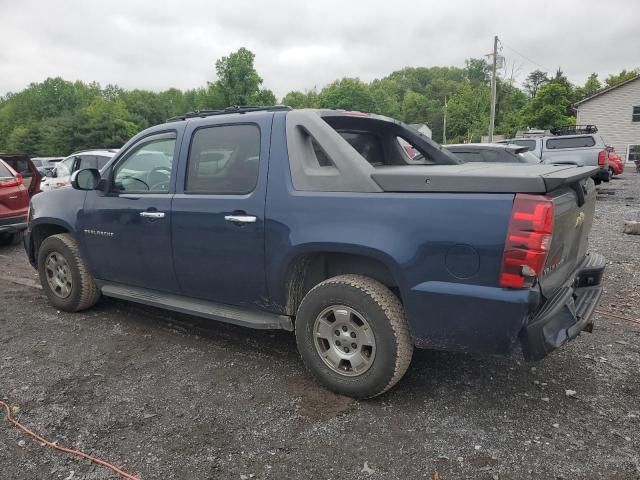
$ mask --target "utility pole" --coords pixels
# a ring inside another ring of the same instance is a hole
[[[445,94],[444,101],[444,109],[443,130],[443,135],[442,144],[446,144],[447,142],[446,132],[447,124],[447,98]]]
[[[497,34],[494,38],[494,43],[492,68],[491,89],[491,111],[490,116],[489,135],[488,135],[490,144],[493,140],[494,128],[495,122],[496,100],[496,80],[498,40]]]

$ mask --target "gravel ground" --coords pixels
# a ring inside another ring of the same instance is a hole
[[[48,305],[21,248],[0,248],[0,397],[14,406],[18,420],[62,445],[88,451],[146,479],[395,479],[432,478],[437,470],[441,479],[640,479],[640,325],[597,313],[594,334],[586,334],[539,363],[525,363],[517,357],[498,357],[418,351],[404,381],[382,398],[360,402],[329,393],[316,386],[305,372],[290,334],[247,330],[104,298],[93,310],[80,314],[60,313]],[[629,172],[601,188],[591,241],[592,249],[607,255],[606,288],[598,311],[639,319],[640,237],[621,234],[623,220],[640,220],[640,175]],[[38,445],[0,419],[0,479],[116,479],[108,470]],[[576,391],[575,397],[567,397],[566,390]]]

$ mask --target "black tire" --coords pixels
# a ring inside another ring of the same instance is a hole
[[[92,307],[100,299],[100,292],[84,261],[81,257],[76,242],[70,234],[58,234],[46,238],[42,243],[38,251],[37,265],[41,284],[51,304],[61,310],[69,312],[77,312]],[[68,267],[68,276],[71,280],[71,285],[67,288],[70,292],[64,298],[52,288],[48,279],[48,274],[45,264],[52,254],[58,258],[62,257]]]
[[[371,398],[386,392],[402,378],[411,362],[413,346],[405,316],[403,307],[396,295],[380,282],[361,275],[341,275],[327,280],[319,284],[306,294],[298,310],[295,322],[296,339],[299,351],[305,365],[319,383],[334,392],[356,398]],[[373,333],[374,338],[375,352],[367,370],[360,374],[352,372],[350,376],[338,372],[325,363],[316,344],[318,340],[314,331],[317,320],[326,311],[334,307],[344,306],[359,314]]]

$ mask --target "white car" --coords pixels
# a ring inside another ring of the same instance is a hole
[[[76,152],[66,158],[60,162],[50,171],[48,171],[41,184],[41,191],[48,191],[70,186],[70,177],[72,173],[80,169],[89,168],[93,168],[102,169],[118,151],[117,149],[106,149],[104,150],[88,150]]]

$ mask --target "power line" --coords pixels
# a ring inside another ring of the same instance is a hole
[[[521,53],[517,50],[512,47],[501,40],[500,43],[512,51],[531,63],[546,70],[548,72],[552,72],[553,70],[535,61]]]

